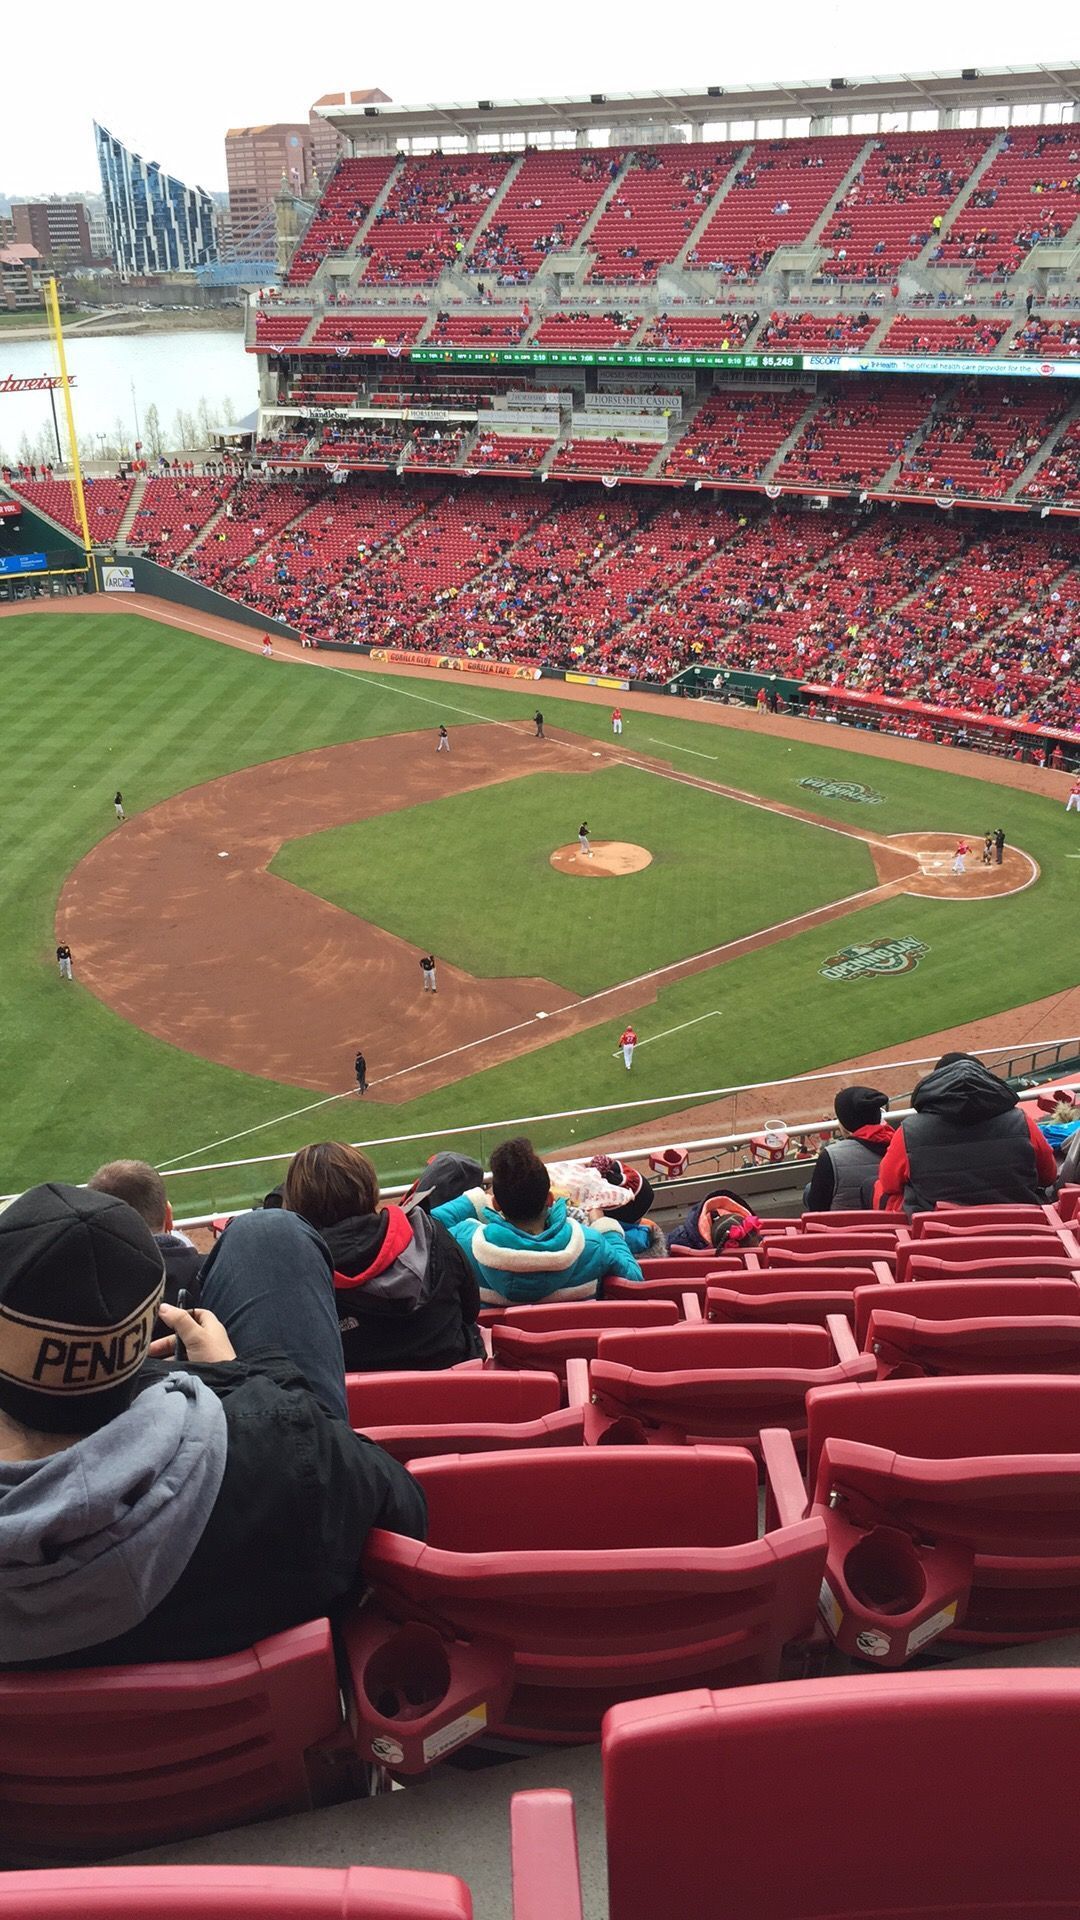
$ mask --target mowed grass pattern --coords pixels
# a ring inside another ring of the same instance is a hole
[[[110,798],[119,785],[132,812],[236,768],[345,740],[477,719],[526,720],[538,693],[417,678],[404,683],[244,654],[132,615],[42,614],[0,622],[0,1193],[41,1179],[83,1179],[105,1158],[137,1154],[161,1165],[230,1133],[246,1136],[194,1159],[284,1153],[315,1137],[379,1139],[429,1128],[445,1140],[470,1123],[657,1096],[674,1111],[701,1089],[789,1074],[911,1039],[1071,988],[1077,980],[1075,936],[1080,870],[1080,821],[1052,797],[1011,792],[982,782],[976,755],[968,778],[842,750],[854,736],[822,728],[821,744],[791,745],[762,731],[734,732],[700,723],[683,702],[661,717],[627,709],[624,745],[750,791],[886,834],[933,828],[975,835],[1000,824],[1043,865],[1040,883],[1026,894],[987,903],[897,899],[644,995],[634,1022],[643,1038],[682,1028],[638,1051],[630,1077],[612,1053],[622,1021],[613,1021],[487,1072],[470,1074],[436,1094],[392,1107],[346,1099],[290,1119],[312,1103],[307,1092],[217,1067],[150,1038],[100,1005],[76,980],[67,987],[56,978],[54,906],[68,871],[114,824]],[[821,981],[819,965],[836,946],[895,932],[917,934],[931,949],[914,973],[844,984]],[[280,1175],[270,1163],[173,1184],[174,1204],[186,1213],[259,1197]],[[542,702],[549,730],[610,739],[607,709],[557,698],[545,685]],[[628,1109],[571,1129],[565,1121],[529,1123],[537,1142],[550,1149],[642,1117]],[[802,777],[863,781],[886,797],[871,810],[798,787]],[[415,1172],[435,1143],[372,1149],[385,1178]],[[498,890],[505,852],[495,843],[473,908],[479,917]],[[722,914],[724,873],[735,846],[717,837],[714,885]],[[582,813],[560,810],[558,838],[570,839]],[[496,1132],[458,1140],[485,1157]],[[778,889],[767,918],[783,918],[790,907]],[[737,808],[752,846],[758,815]],[[453,889],[451,848],[438,892]],[[718,1008],[722,1018],[681,1027]],[[619,937],[632,948],[634,917]],[[148,897],[148,916],[168,905]]]
[[[582,995],[600,990],[876,885],[875,869],[865,842],[630,767],[610,766],[595,773],[535,775],[291,841],[274,859],[274,872],[479,977],[538,976]],[[595,841],[620,840],[648,847],[653,864],[633,875],[601,879],[555,871],[550,852],[575,840],[577,825],[587,818]]]

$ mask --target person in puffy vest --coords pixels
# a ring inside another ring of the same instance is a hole
[[[534,1304],[596,1297],[602,1280],[610,1274],[640,1282],[643,1276],[618,1223],[602,1216],[588,1226],[571,1217],[564,1197],[553,1198],[548,1169],[525,1137],[502,1142],[491,1154],[492,1195],[476,1188],[433,1210],[432,1219],[449,1229],[477,1277],[481,1301],[486,1305]]]
[[[888,1103],[888,1094],[863,1085],[842,1089],[834,1100],[834,1111],[843,1131],[840,1138],[829,1141],[822,1149],[803,1194],[804,1207],[813,1212],[870,1208],[882,1158],[893,1139],[893,1127],[883,1123],[882,1115]]]
[[[961,1204],[1040,1203],[1058,1175],[1052,1149],[1040,1133],[1035,1114],[1021,1106],[1015,1093],[973,1056],[954,1052],[943,1055],[932,1072],[919,1082],[911,1096],[915,1113],[900,1124],[881,1162],[873,1203],[878,1209],[911,1213],[932,1210],[939,1201]]]

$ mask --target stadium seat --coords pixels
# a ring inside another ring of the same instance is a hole
[[[366,1867],[331,1869],[285,1866],[231,1866],[169,1865],[146,1867],[113,1867],[10,1873],[0,1878],[0,1917],[4,1920],[111,1920],[472,1920],[473,1908],[468,1888],[461,1880],[448,1875]]]
[[[211,1660],[56,1672],[0,1673],[0,1862],[16,1865],[93,1859],[312,1806],[308,1756],[339,1743],[343,1733],[339,1687],[329,1622],[321,1619],[268,1638],[246,1651]]]
[[[418,1461],[413,1469],[428,1500],[429,1530],[426,1544],[376,1530],[369,1536],[362,1565],[373,1590],[372,1612],[390,1622],[436,1622],[446,1640],[447,1685],[453,1682],[462,1647],[479,1637],[502,1642],[515,1692],[502,1718],[487,1717],[491,1732],[523,1738],[571,1741],[596,1738],[603,1712],[614,1703],[708,1676],[713,1685],[776,1677],[783,1645],[811,1629],[823,1564],[824,1528],[819,1518],[758,1538],[757,1463],[741,1448],[629,1446]]]
[[[832,1232],[863,1228],[869,1226],[876,1230],[886,1225],[892,1226],[896,1233],[904,1232],[906,1225],[903,1216],[893,1219],[861,1209],[824,1212],[806,1211],[794,1224],[799,1231],[808,1233],[821,1231]]]
[[[798,1291],[762,1291],[740,1290],[734,1286],[709,1286],[705,1292],[705,1321],[724,1324],[738,1322],[826,1325],[830,1316],[839,1315],[851,1321],[854,1315],[856,1289],[863,1290],[864,1275],[857,1269],[846,1269],[833,1277],[839,1283],[829,1288],[822,1285],[820,1275],[815,1275],[812,1285],[804,1287],[805,1275],[800,1274]]]
[[[673,1325],[680,1320],[679,1304],[666,1300],[628,1300],[564,1303],[507,1309],[491,1327],[492,1357],[497,1366],[519,1370],[540,1369],[564,1378],[568,1359],[595,1360],[600,1334],[631,1328],[644,1328]]]
[[[1051,1256],[1033,1253],[1030,1258],[1007,1254],[1001,1258],[964,1260],[961,1256],[938,1258],[938,1251],[945,1243],[934,1241],[934,1254],[921,1252],[913,1245],[904,1270],[904,1282],[923,1282],[955,1280],[982,1281],[1035,1281],[1068,1278],[1080,1279],[1080,1267],[1060,1251]]]
[[[1057,1209],[1062,1220],[1068,1223],[1074,1222],[1080,1219],[1080,1185],[1063,1186],[1058,1192]]]
[[[946,1319],[883,1307],[872,1311],[867,1334],[867,1348],[876,1358],[879,1380],[982,1374],[1080,1374],[1080,1293],[1073,1313],[1004,1315],[991,1313]]]
[[[807,1234],[767,1243],[757,1252],[750,1250],[747,1255],[747,1266],[752,1263],[766,1271],[822,1266],[854,1268],[870,1272],[879,1267],[895,1270],[903,1242],[881,1236],[867,1240],[854,1239],[848,1244],[841,1243],[838,1236]]]
[[[942,1635],[1000,1645],[1078,1629],[1080,1620],[1080,1378],[1056,1375],[901,1380],[825,1388],[808,1397],[807,1506],[799,1482],[791,1435],[781,1430],[762,1434],[762,1449],[770,1474],[770,1516],[787,1525],[809,1510],[824,1519],[829,1535],[828,1567],[820,1602],[824,1624],[843,1652],[885,1668],[900,1666]]]
[[[930,1238],[925,1235],[918,1241],[905,1241],[898,1244],[896,1254],[896,1278],[901,1284],[907,1277],[911,1263],[916,1258],[969,1266],[982,1261],[1033,1260],[1063,1261],[1080,1268],[1080,1247],[1067,1229],[1057,1233],[1050,1229],[1018,1230],[1012,1232],[988,1233],[939,1233]]]
[[[434,1372],[393,1372],[345,1375],[350,1423],[405,1464],[423,1456],[579,1445],[583,1435],[583,1409],[578,1403],[564,1408],[565,1359],[561,1378],[557,1372],[493,1370],[471,1365]]]
[[[1080,1760],[1080,1672],[1057,1667],[1047,1670],[864,1674],[744,1688],[720,1694],[692,1691],[615,1708],[604,1725],[603,1754],[610,1920],[719,1920],[901,1920],[1036,1920],[1062,1920],[1075,1913],[1080,1871],[1080,1832],[1075,1818],[1074,1783]],[[545,1837],[553,1854],[561,1851],[549,1827]]]
[[[741,1271],[744,1266],[744,1256],[738,1253],[695,1252],[690,1249],[683,1249],[665,1257],[643,1257],[639,1263],[643,1278],[647,1281],[673,1278],[682,1283],[710,1274]],[[610,1279],[605,1285],[609,1292],[612,1284]],[[628,1283],[634,1286],[636,1291],[639,1283]]]
[[[947,1321],[966,1318],[1060,1315],[1069,1318],[1080,1311],[1080,1281],[1074,1276],[1055,1279],[988,1279],[950,1278],[910,1281],[902,1286],[859,1286],[854,1293],[854,1335],[859,1350],[868,1350],[867,1335],[871,1315],[877,1311],[910,1313],[919,1319]]]
[[[1002,1205],[938,1208],[931,1212],[913,1214],[910,1219],[911,1238],[928,1240],[954,1237],[959,1234],[989,1234],[997,1229],[1011,1235],[1017,1227],[1025,1232],[1034,1232],[1040,1239],[1058,1229],[1062,1223],[1054,1207],[1034,1205]]]
[[[854,1379],[873,1379],[876,1370],[871,1356],[859,1356],[846,1318],[830,1315],[825,1326],[786,1323],[683,1326],[654,1331],[602,1335],[596,1360],[589,1368],[592,1402],[585,1412],[587,1443],[600,1446],[617,1440],[633,1426],[643,1438],[662,1445],[706,1439],[740,1444],[756,1451],[762,1427],[783,1425],[801,1443],[806,1431],[806,1395],[812,1386]]]

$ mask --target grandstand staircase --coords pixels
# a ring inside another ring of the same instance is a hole
[[[219,525],[225,517],[227,501],[223,501],[206,523],[194,533],[191,539],[183,548],[178,550],[172,564],[175,569],[188,558],[201,543],[214,533]]]
[[[400,155],[398,159],[372,204],[368,214],[348,244],[343,255],[328,255],[327,258],[355,258],[364,251],[369,233],[376,219],[385,206],[393,190],[406,159],[406,155]],[[319,272],[323,272],[321,262]]]
[[[927,267],[935,247],[943,241],[1002,148],[1005,132],[1004,128],[996,134],[983,157],[977,165],[946,212],[940,231],[932,234],[921,252],[908,265],[910,271]]]
[[[1011,485],[1004,496],[1005,503],[1012,503],[1018,501],[1023,490],[1045,462],[1051,457],[1054,446],[1071,425],[1080,418],[1080,399],[1055,424],[1032,458]]]
[[[888,494],[894,487],[904,460],[921,445],[936,419],[939,406],[947,396],[939,396],[931,405],[922,422],[913,431],[905,443],[901,452],[886,471],[869,491],[874,494]]]
[[[755,484],[769,484],[814,417],[822,403],[822,395],[814,394],[796,424],[779,446],[758,477]]]
[[[116,544],[126,546],[129,542],[136,516],[141,506],[146,487],[145,475],[136,479],[131,496],[116,535]]]
[[[876,148],[880,135],[867,139],[850,167],[805,238],[797,244],[797,250],[802,253],[817,247],[820,243],[826,227]]]
[[[488,203],[485,211],[470,236],[469,243],[470,256],[476,243],[491,223],[520,174],[525,163],[525,155],[519,153],[508,168],[494,196]],[[466,271],[472,274],[477,270],[467,267]]]
[[[715,213],[733,187],[736,176],[745,165],[751,151],[752,142],[741,148],[724,178],[705,205],[699,219],[691,231],[672,264],[677,269],[685,267],[688,255],[706,231]]]
[[[627,151],[616,175],[611,179],[579,233],[569,251],[577,251],[588,244],[602,217],[609,207],[631,169],[636,150],[632,149]]]

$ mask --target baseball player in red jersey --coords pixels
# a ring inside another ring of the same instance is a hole
[[[1080,778],[1074,780],[1068,797],[1066,801],[1066,811],[1075,811],[1080,812]]]
[[[631,1068],[634,1051],[637,1044],[637,1035],[632,1026],[628,1026],[621,1035],[619,1045],[622,1051],[625,1065],[628,1072]]]
[[[957,843],[955,850],[952,869],[954,874],[963,874],[965,870],[965,857],[971,850],[970,845],[961,839]]]
[[[611,719],[613,735],[617,737],[622,735],[623,725],[621,708],[615,707],[612,712]]]

